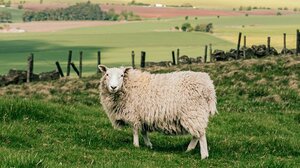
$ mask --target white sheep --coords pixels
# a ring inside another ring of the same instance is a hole
[[[216,96],[213,82],[207,73],[187,71],[183,72],[176,72],[164,74],[152,74],[129,68],[108,68],[103,65],[99,65],[99,68],[104,74],[100,82],[100,95],[101,103],[113,126],[117,128],[125,123],[133,127],[133,142],[134,146],[139,147],[139,141],[138,134],[140,129],[146,146],[153,148],[147,134],[148,131],[157,131],[169,134],[183,134],[190,133],[193,137],[188,146],[187,151],[194,149],[200,140],[200,149],[201,159],[208,158],[208,153],[206,137],[206,128],[208,124],[209,115],[213,115],[217,112],[216,105]]]

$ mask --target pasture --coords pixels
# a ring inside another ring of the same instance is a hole
[[[287,33],[287,48],[295,48],[295,39],[296,29],[300,27],[296,23],[300,19],[300,15],[286,15],[282,16],[223,16],[219,18],[215,17],[196,17],[190,16],[188,21],[183,18],[161,19],[162,20],[153,19],[136,22],[131,22],[115,25],[94,26],[90,27],[68,29],[45,32],[9,33],[0,33],[0,56],[1,60],[0,65],[0,74],[4,74],[11,68],[26,69],[26,58],[32,51],[35,55],[35,72],[48,71],[55,69],[54,61],[60,61],[64,68],[67,60],[68,50],[73,50],[75,63],[77,62],[80,50],[84,51],[84,75],[88,75],[93,74],[96,70],[96,54],[99,49],[102,51],[102,62],[110,66],[130,65],[131,52],[133,49],[136,53],[136,63],[139,64],[139,59],[140,51],[147,51],[147,56],[146,61],[154,61],[171,60],[171,51],[180,48],[182,55],[186,55],[194,57],[199,56],[203,56],[204,50],[204,45],[211,43],[214,49],[218,49],[227,50],[236,46],[238,32],[243,32],[243,35],[247,35],[247,45],[258,44],[266,44],[268,35],[272,37],[271,45],[279,51],[283,48],[283,33]],[[199,23],[213,23],[213,33],[191,32],[179,32],[174,29],[175,25],[180,27],[184,22],[190,22],[194,26]]]
[[[300,134],[299,130],[300,116],[299,96],[300,90],[299,82],[300,78],[300,61],[298,57],[270,57],[262,59],[241,61],[226,62],[214,64],[174,67],[170,69],[163,68],[155,70],[147,69],[153,73],[163,73],[171,71],[193,69],[191,70],[208,72],[214,81],[218,97],[218,108],[219,114],[211,118],[207,134],[210,157],[205,160],[200,160],[199,147],[189,153],[184,153],[191,136],[168,136],[158,133],[151,133],[150,137],[154,146],[152,150],[145,147],[141,141],[141,149],[134,148],[132,144],[132,131],[129,127],[124,130],[114,130],[99,103],[97,89],[99,76],[86,77],[81,80],[74,79],[9,86],[0,88],[0,130],[0,167],[141,167],[290,167],[299,167],[300,157]]]

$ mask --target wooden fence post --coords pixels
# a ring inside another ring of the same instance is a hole
[[[72,64],[70,64],[78,76],[80,76],[80,74],[79,70],[78,70],[73,62],[70,63]]]
[[[132,66],[134,70],[135,67],[135,54],[133,50],[131,54],[132,62]]]
[[[296,55],[297,57],[299,52],[300,54],[300,33],[298,28],[297,31],[296,36],[297,34],[296,41]]]
[[[180,62],[179,61],[180,53],[180,49],[178,47],[177,52],[177,64],[178,66]]]
[[[242,33],[240,32],[239,31],[238,42],[237,47],[237,51],[236,60],[240,58],[240,45]]]
[[[140,64],[141,68],[145,68],[145,65],[146,53],[147,52],[143,51],[141,53],[141,66]]]
[[[246,36],[244,34],[244,48],[246,48]]]
[[[205,45],[205,49],[204,58],[204,63],[208,62],[207,61],[207,55],[208,47],[209,46]]]
[[[69,50],[69,53],[67,65],[67,76],[70,76],[70,69],[72,57],[72,50]]]
[[[97,55],[97,73],[99,74],[100,73],[100,69],[98,67],[99,64],[100,66],[101,62],[101,52],[102,51],[98,50]]]
[[[28,83],[32,81],[33,75],[33,69],[34,59],[34,55],[32,52],[28,58],[28,64],[27,77],[27,81],[26,79],[27,83]]]
[[[267,50],[268,54],[270,54],[271,48],[271,43],[270,45],[271,41],[271,37],[268,37],[267,40]]]
[[[63,76],[64,78],[64,75],[61,67],[58,61],[55,62],[57,69],[57,70],[62,78]]]
[[[209,47],[209,52],[210,56],[209,54],[210,58],[210,63],[213,62],[212,53],[212,44],[210,42]]]
[[[284,55],[286,55],[286,33],[284,33],[283,36],[283,47]]]
[[[171,64],[176,65],[175,56],[175,51],[172,51],[172,59],[173,63]]]
[[[79,64],[79,78],[82,78],[82,63],[83,55],[83,51],[80,51]]]

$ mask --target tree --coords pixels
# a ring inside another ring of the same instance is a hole
[[[187,32],[190,30],[191,30],[192,27],[190,23],[186,22],[187,23],[183,23],[181,27],[182,31]]]

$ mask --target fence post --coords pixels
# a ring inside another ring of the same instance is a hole
[[[239,31],[238,42],[237,47],[237,51],[236,60],[240,58],[240,45],[242,33],[240,32]]]
[[[134,70],[135,67],[135,54],[133,50],[131,54],[132,62],[132,66]]]
[[[172,51],[172,62],[173,60],[172,64],[175,65],[176,65],[175,56],[175,51]]]
[[[297,31],[296,36],[297,34],[296,41],[296,55],[297,57],[299,52],[300,54],[300,33],[298,28]]]
[[[209,46],[205,45],[205,49],[204,58],[204,63],[208,62],[207,61],[207,55],[208,47]]]
[[[212,53],[212,44],[210,42],[209,47],[209,53],[210,59],[210,63],[213,62]]]
[[[179,61],[180,53],[180,49],[178,47],[177,52],[177,64],[178,66],[180,62]]]
[[[34,59],[34,55],[32,52],[28,58],[28,63],[27,78],[27,83],[31,82],[31,81],[33,77],[33,67]]]
[[[267,40],[267,51],[269,55],[270,53],[271,47],[270,42],[271,44],[271,37],[268,37]]]
[[[80,51],[79,64],[79,78],[82,78],[82,63],[83,55],[83,51]]]
[[[69,53],[67,65],[67,76],[70,76],[70,69],[72,57],[72,50],[69,50]]]
[[[99,64],[100,66],[101,62],[101,52],[102,51],[98,50],[97,55],[97,73],[99,74],[100,73],[100,69],[98,67]]]
[[[284,33],[283,36],[283,47],[284,55],[286,55],[286,33]]]
[[[141,66],[140,64],[141,68],[145,68],[145,65],[146,53],[147,52],[143,51],[141,53]]]
[[[244,34],[244,48],[246,48],[246,36]]]
[[[80,76],[80,74],[79,70],[78,70],[73,62],[70,63],[70,64],[78,76]]]
[[[60,65],[58,61],[56,61],[55,64],[56,64],[57,70],[62,78],[63,76],[64,78],[64,75]]]

